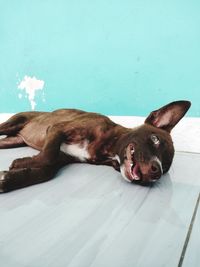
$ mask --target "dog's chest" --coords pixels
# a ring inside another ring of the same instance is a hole
[[[90,159],[90,155],[88,151],[88,142],[86,141],[82,144],[70,144],[62,143],[60,149],[64,153],[79,159],[81,161],[85,161],[89,159]]]

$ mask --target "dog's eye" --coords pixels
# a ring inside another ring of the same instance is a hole
[[[156,135],[152,134],[151,137],[152,142],[156,145],[159,145],[160,144],[160,140],[159,139]]]

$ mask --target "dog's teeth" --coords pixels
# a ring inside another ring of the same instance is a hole
[[[134,149],[131,149],[131,155],[135,154],[134,153]]]
[[[140,180],[141,179],[137,176],[134,176],[135,181],[136,180]]]

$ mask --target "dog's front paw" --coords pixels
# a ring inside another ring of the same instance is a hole
[[[9,172],[5,171],[0,171],[0,193],[8,192],[7,191],[7,182],[6,184],[7,179],[6,174]]]
[[[18,169],[25,168],[29,168],[31,164],[32,160],[32,158],[30,157],[23,157],[25,158],[20,158],[13,161],[9,168],[9,170]]]

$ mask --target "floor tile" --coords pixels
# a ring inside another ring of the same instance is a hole
[[[197,212],[195,217],[194,224],[192,228],[191,236],[189,240],[188,246],[186,252],[183,262],[183,267],[196,266],[200,266],[200,210],[199,201],[197,204]]]
[[[57,177],[51,181],[42,184],[0,195],[0,258],[2,267],[87,267],[146,267],[150,266],[159,267],[163,266],[177,267],[200,189],[200,158],[198,154],[177,153],[172,167],[169,173],[165,175],[154,186],[146,187],[130,184],[123,180],[120,174],[110,167],[100,166],[93,166],[85,164],[77,164],[68,166],[58,173]],[[31,155],[37,151],[27,148],[20,148],[9,150],[0,150],[0,169],[6,169],[14,158]],[[190,243],[190,256],[195,250],[196,243],[195,237],[200,232],[194,228],[193,241],[194,246]],[[200,267],[193,263],[192,267]]]

